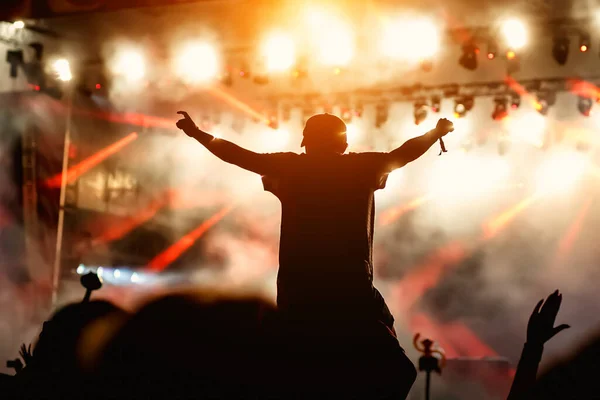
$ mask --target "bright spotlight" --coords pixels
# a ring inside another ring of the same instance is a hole
[[[119,269],[115,269],[113,272],[113,276],[118,279],[121,275],[121,271]]]
[[[13,27],[16,29],[22,29],[26,26],[25,25],[24,21],[18,20],[13,22]]]
[[[118,54],[114,62],[113,71],[116,75],[124,76],[128,81],[133,82],[143,79],[146,73],[145,60],[143,54],[136,50],[129,49]]]
[[[134,272],[131,276],[131,282],[135,283],[139,282],[140,278],[137,272]]]
[[[104,272],[104,271],[103,267],[98,267],[96,271],[96,274],[100,277],[102,277]]]
[[[57,59],[53,64],[53,68],[59,80],[65,82],[72,80],[72,75],[69,61],[65,59]]]
[[[293,39],[287,35],[283,34],[274,34],[267,38],[264,43],[262,49],[263,56],[265,57],[266,63],[266,68],[271,72],[279,72],[287,70],[293,67],[296,61],[295,46]]]
[[[514,19],[510,19],[503,22],[501,29],[502,33],[504,36],[507,46],[512,49],[517,50],[525,46],[527,39],[527,32],[525,26],[521,21]]]
[[[199,83],[206,82],[214,78],[219,74],[220,68],[220,62],[218,54],[215,48],[211,45],[207,43],[188,43],[178,50],[175,60],[175,69],[178,76],[184,81],[188,83]]]
[[[77,274],[81,275],[85,272],[85,268],[83,264],[80,264],[77,268],[76,270]]]
[[[543,193],[563,193],[572,189],[584,174],[586,168],[587,160],[583,154],[576,152],[567,152],[560,154],[556,154],[550,157],[541,164],[537,172],[537,190]]]
[[[308,20],[315,44],[316,44],[320,62],[328,66],[345,66],[350,62],[354,54],[354,39],[352,30],[349,25],[337,17],[326,12],[315,10],[311,10],[308,14]]]
[[[383,26],[381,42],[381,50],[383,54],[391,58],[418,61],[429,59],[433,57],[438,51],[440,43],[439,31],[436,25],[431,20],[425,19],[411,19],[409,20],[402,20],[390,21]]]

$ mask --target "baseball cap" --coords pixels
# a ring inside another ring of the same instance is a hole
[[[347,130],[346,125],[343,120],[338,117],[327,113],[322,114],[318,114],[311,117],[307,120],[303,133],[303,140],[300,146],[305,146],[307,140],[317,139],[326,140],[330,140],[341,134],[345,134]]]

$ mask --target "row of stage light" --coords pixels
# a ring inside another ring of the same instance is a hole
[[[268,83],[268,75],[289,74],[297,78],[307,75],[306,55],[299,52],[300,47],[309,49],[311,63],[315,61],[337,73],[350,66],[355,57],[356,36],[350,24],[334,14],[312,10],[306,16],[306,36],[299,41],[291,34],[284,31],[275,31],[265,35],[255,54],[260,73],[254,75],[256,83]],[[380,27],[378,47],[382,56],[392,60],[418,62],[427,70],[441,46],[442,34],[438,22],[425,18],[396,19],[383,18]],[[206,84],[216,80],[231,81],[232,76],[249,77],[251,69],[246,65],[231,66],[231,60],[224,60],[217,43],[198,39],[185,42],[173,49],[170,63],[173,74],[186,84]],[[480,47],[487,46],[486,59],[496,59],[502,47],[506,60],[511,61],[517,59],[517,53],[526,47],[528,42],[528,31],[524,23],[516,19],[509,19],[500,23],[493,33],[482,38],[467,34],[463,41],[459,64],[471,70],[477,69]],[[151,65],[142,47],[132,44],[120,46],[105,64],[113,76],[122,78],[127,82],[134,83],[149,78]],[[588,52],[591,46],[591,37],[586,31],[554,34],[552,53],[558,64],[565,64],[569,53],[571,36],[578,35],[579,51]],[[13,24],[16,30],[26,27],[21,20]],[[63,64],[59,70],[66,70]],[[63,78],[71,74],[62,74]]]

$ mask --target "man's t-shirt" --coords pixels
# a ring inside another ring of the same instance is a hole
[[[278,281],[278,306],[283,309],[298,309],[314,306],[324,309],[328,307],[353,309],[358,313],[360,309],[386,314],[380,318],[387,319],[392,318],[380,294],[372,287],[373,275],[372,254],[375,210],[374,203],[374,190],[384,188],[390,168],[389,153],[360,153],[320,156],[290,153],[265,154],[273,166],[263,178],[264,188],[280,198],[282,210]]]

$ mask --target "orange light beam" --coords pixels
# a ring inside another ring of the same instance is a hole
[[[144,208],[141,211],[119,223],[111,224],[108,229],[103,232],[97,237],[94,239],[94,243],[108,243],[120,239],[139,226],[148,221],[156,215],[158,211],[168,204],[169,192],[165,192],[163,195],[158,197],[152,201]]]
[[[269,119],[255,110],[251,107],[231,94],[220,88],[216,87],[212,87],[207,90],[212,94],[227,102],[231,105],[246,113],[252,117],[261,121],[264,123],[270,123]]]
[[[483,240],[488,240],[494,237],[510,222],[518,215],[538,200],[539,200],[540,196],[536,194],[527,197],[507,210],[494,217],[488,222],[483,225]]]
[[[403,215],[415,209],[431,200],[431,196],[421,196],[416,198],[405,204],[402,204],[384,211],[379,218],[380,225],[384,226],[388,225],[392,223],[398,219]]]
[[[572,249],[580,233],[589,211],[593,202],[593,198],[588,198],[581,208],[576,217],[567,230],[560,241],[557,250],[556,259],[559,263],[568,256]]]
[[[511,76],[506,76],[505,81],[510,88],[526,100],[531,103],[536,110],[541,109],[541,104],[537,101],[536,97],[532,95],[520,84]]]
[[[592,83],[583,80],[577,79],[570,79],[566,81],[570,89],[570,91],[575,94],[580,96],[590,98],[596,100],[600,99],[600,90],[597,86]]]
[[[73,110],[74,114],[116,123],[132,125],[144,127],[146,126],[163,128],[168,129],[175,129],[175,119],[170,119],[138,113],[118,113],[107,111],[100,111],[75,108]]]
[[[234,207],[233,204],[225,207],[203,222],[196,228],[184,236],[182,238],[152,259],[148,265],[148,269],[155,272],[159,272],[163,270],[180,256],[187,250],[205,233],[231,212]]]
[[[106,159],[119,151],[139,137],[136,132],[132,132],[116,142],[108,146],[73,166],[67,170],[67,182],[72,183],[85,173]],[[61,188],[62,173],[59,173],[49,178],[43,183],[50,188]]]

